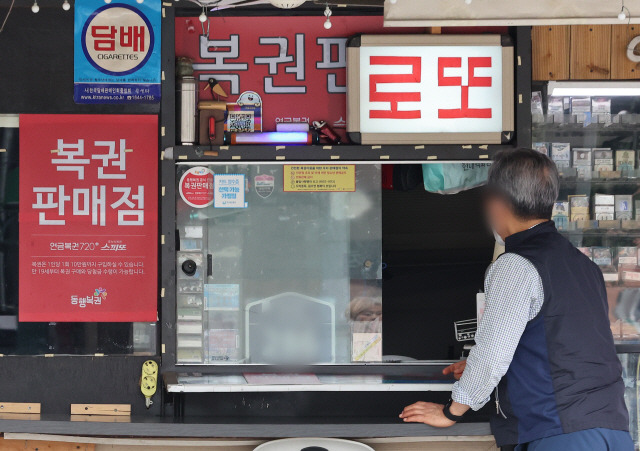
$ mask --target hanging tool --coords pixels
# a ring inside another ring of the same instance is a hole
[[[216,120],[212,115],[208,120],[208,135],[210,146],[210,150],[205,152],[205,155],[210,156],[218,156],[218,152],[213,150],[213,144],[216,137],[216,131],[215,133],[216,124]]]
[[[334,144],[341,144],[341,139],[339,135],[328,125],[326,121],[314,121],[312,124],[313,128],[319,133],[320,137],[325,139]]]

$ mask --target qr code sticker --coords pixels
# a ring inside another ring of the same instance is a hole
[[[233,132],[254,132],[254,115],[253,111],[229,111],[228,113],[227,122],[228,126],[226,131]]]

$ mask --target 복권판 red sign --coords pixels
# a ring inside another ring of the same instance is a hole
[[[243,91],[256,91],[263,99],[262,126],[264,131],[274,131],[278,123],[310,123],[316,120],[324,120],[344,137],[346,122],[346,45],[349,38],[360,33],[407,33],[419,31],[423,29],[384,29],[382,16],[331,16],[332,27],[328,30],[323,27],[324,17],[276,16],[272,17],[209,17],[210,36],[203,35],[197,17],[176,17],[176,55],[193,59],[196,78],[200,81],[200,100],[211,100],[211,91],[203,91],[208,79],[212,77],[218,81],[229,96],[225,101],[234,102]]]

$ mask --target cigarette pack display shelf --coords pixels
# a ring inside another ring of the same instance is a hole
[[[245,161],[274,161],[278,162],[315,161],[353,161],[390,162],[464,161],[484,161],[492,159],[497,151],[516,148],[510,145],[402,145],[398,146],[390,145],[335,145],[325,144],[308,146],[300,145],[254,145],[208,146],[177,146],[166,148],[163,154],[164,159],[195,161],[232,161],[236,162]]]
[[[624,177],[616,178],[607,178],[593,177],[590,180],[577,178],[575,175],[571,177],[567,176],[564,168],[561,176],[560,183],[562,188],[584,188],[586,189],[591,188],[596,190],[601,187],[614,188],[618,186],[630,187],[634,187],[640,184],[640,170],[636,170],[631,174]]]
[[[590,221],[567,222],[563,227],[556,223],[560,233],[568,237],[589,237],[603,239],[623,240],[627,238],[636,238],[640,237],[640,221],[636,220],[588,220]]]
[[[602,142],[615,143],[615,148],[624,149],[638,149],[639,135],[640,114],[627,114],[629,115],[613,116],[611,123],[593,123],[588,125],[572,122],[573,118],[569,115],[563,115],[563,121],[556,123],[532,123],[532,134],[534,142],[571,142],[573,147],[610,147],[610,145],[603,145]],[[582,145],[576,145],[576,141],[580,141]]]
[[[575,115],[569,114],[545,114],[544,116],[534,115],[532,126],[534,130],[539,129],[551,130],[556,129],[569,129],[600,132],[605,131],[637,131],[637,128],[640,123],[640,114],[613,114],[609,122],[605,121],[595,122],[585,124],[581,122],[577,122]]]
[[[628,238],[640,238],[640,230],[636,229],[632,231],[615,228],[604,228],[602,229],[589,229],[567,230],[559,230],[560,233],[566,236],[574,236],[615,239]]]
[[[545,132],[556,133],[599,134],[633,134],[638,132],[638,124],[592,124],[585,126],[583,124],[575,123],[546,123],[544,124],[533,124],[533,129],[534,133],[543,133]]]

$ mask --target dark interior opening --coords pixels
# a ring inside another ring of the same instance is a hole
[[[456,194],[446,195],[427,192],[421,184],[409,191],[383,190],[382,207],[383,263],[386,267],[383,271],[383,354],[406,356],[421,360],[457,359],[461,355],[463,344],[455,340],[454,321],[476,318],[476,293],[483,288],[484,273],[493,256],[494,240],[484,222],[481,206],[480,188],[476,188]]]

